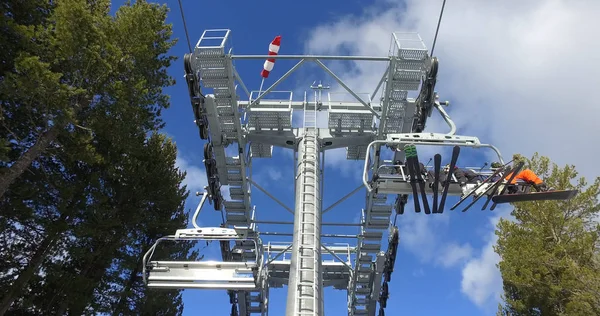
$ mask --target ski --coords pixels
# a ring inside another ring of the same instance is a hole
[[[412,153],[410,145],[409,145],[405,147],[406,159],[405,165],[406,165],[409,173],[410,179],[410,185],[412,189],[415,212],[420,213],[421,209],[420,208],[419,197],[417,188],[416,183],[416,178],[414,169],[410,158]]]
[[[485,179],[477,186],[473,189],[465,196],[460,199],[455,205],[450,208],[450,210],[453,210],[461,204],[468,198],[470,197],[482,187],[495,177],[501,172],[505,170],[506,166],[511,162],[509,162],[500,168],[499,168],[490,176]],[[463,212],[467,210],[470,206],[463,210]],[[483,197],[483,194],[479,195]],[[478,200],[477,196],[476,199]],[[486,192],[488,191],[487,189]]]
[[[498,204],[507,203],[522,202],[531,201],[554,200],[568,200],[576,196],[578,192],[577,190],[554,190],[556,191],[536,192],[531,193],[511,194],[494,196],[492,199],[493,202]]]
[[[412,156],[410,157],[413,168],[416,178],[417,182],[418,182],[424,209],[425,214],[431,214],[426,190],[426,186],[421,170],[418,157],[418,155],[415,145],[411,149]]]
[[[498,195],[503,195],[512,181],[513,181],[517,174],[520,172],[524,165],[524,162],[520,162],[514,169],[515,170],[511,171],[511,175],[509,179],[506,183],[506,184]],[[497,204],[498,203],[493,203],[491,207],[490,206],[490,210],[494,210]],[[489,197],[493,198],[495,192],[493,192],[493,194]],[[490,199],[488,199],[485,206],[489,203]]]
[[[497,191],[501,184],[504,183],[505,179],[505,175],[510,173],[513,172],[519,168],[520,168],[518,163],[517,166],[513,168],[508,168],[501,178],[495,183],[491,189],[494,189],[490,192],[488,188],[485,193],[491,192],[488,195],[486,201],[482,207],[481,210],[485,210],[487,207],[492,198],[496,195],[497,195]]]
[[[439,213],[443,213],[445,201],[447,196],[449,187],[452,180],[453,170],[456,164],[458,157],[460,153],[460,147],[458,146],[454,146],[453,150],[450,164],[448,174],[445,181],[443,190],[441,198],[440,204],[438,207],[438,211]]]
[[[433,194],[433,199],[432,203],[433,209],[432,213],[438,213],[437,205],[438,201],[438,193],[439,183],[441,164],[441,155],[437,153],[434,157],[434,177],[432,186]]]
[[[501,176],[497,181],[490,185],[486,190],[476,197],[461,211],[465,212],[469,209],[483,197],[487,195],[488,199],[492,196],[496,190],[497,187],[502,183],[503,179]],[[504,167],[500,170],[505,170],[506,167]],[[485,206],[481,209],[484,210],[486,206]],[[492,189],[492,193],[488,194]]]

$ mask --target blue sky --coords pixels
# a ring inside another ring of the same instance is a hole
[[[437,88],[443,99],[451,101],[450,113],[459,127],[458,134],[476,136],[483,142],[498,145],[508,159],[516,151],[530,156],[535,150],[554,158],[560,163],[576,163],[585,173],[591,170],[592,160],[586,159],[599,150],[586,148],[580,158],[565,157],[536,132],[544,125],[521,124],[519,131],[505,129],[504,121],[513,120],[516,124],[523,123],[528,113],[542,113],[541,106],[554,108],[553,114],[546,111],[541,121],[547,123],[559,118],[572,124],[574,130],[581,132],[591,127],[582,116],[560,110],[558,102],[568,97],[556,89],[551,96],[543,96],[540,80],[553,85],[552,74],[529,72],[517,79],[510,70],[541,70],[543,62],[583,69],[581,64],[570,65],[556,52],[533,66],[526,61],[545,47],[555,48],[564,44],[578,44],[579,38],[559,36],[539,15],[552,16],[563,22],[580,21],[587,10],[582,6],[566,9],[555,1],[533,1],[528,5],[515,1],[505,5],[489,3],[475,5],[466,0],[448,2],[435,53],[440,59],[440,77]],[[232,30],[231,36],[235,54],[266,54],[271,40],[277,35],[282,35],[280,54],[322,53],[333,54],[386,55],[391,32],[409,30],[418,31],[430,48],[441,1],[340,1],[183,1],[191,43],[195,44],[205,29],[227,28]],[[467,213],[449,212],[436,216],[427,216],[409,211],[399,218],[400,245],[390,289],[390,297],[386,311],[387,315],[495,315],[501,281],[495,265],[498,259],[491,247],[494,243],[493,228],[499,217],[508,215],[507,209],[500,207],[493,212],[480,212],[476,206]],[[183,56],[188,50],[177,1],[166,1],[171,9],[168,20],[174,27],[174,36],[180,40],[170,53],[181,57],[169,70],[178,83],[165,91],[171,96],[171,108],[163,112],[166,123],[165,132],[174,138],[179,150],[178,165],[189,172],[185,183],[193,190],[199,190],[206,181],[202,161],[202,141],[195,126],[183,74]],[[291,155],[277,148],[272,160],[254,160],[254,180],[288,205],[293,206],[293,173]],[[327,155],[324,206],[330,205],[359,185],[362,163],[346,162],[344,152]],[[225,291],[184,291],[185,315],[229,315],[230,307]],[[378,81],[376,67],[363,64],[340,63],[332,66],[353,89],[371,92]],[[324,216],[324,221],[356,222],[364,203],[364,189]],[[259,219],[292,221],[292,216],[254,187],[252,198]],[[306,67],[280,85],[278,90],[303,91],[316,79],[332,85],[333,80],[313,67]],[[236,62],[236,68],[250,90],[258,90],[263,60]],[[329,289],[325,293],[325,310],[328,315],[346,315],[346,293]],[[287,288],[270,290],[270,315],[283,315]],[[209,206],[204,208],[199,221],[206,226],[219,226],[221,216]],[[294,61],[278,60],[265,85],[272,83],[293,65]],[[466,152],[459,162],[480,166],[485,161],[484,156]],[[432,118],[427,131],[446,132],[448,128],[437,118]],[[291,226],[260,225],[261,231],[290,232]],[[356,233],[356,228],[336,229],[324,228],[324,233]],[[518,25],[502,23],[516,14],[525,21]],[[200,199],[190,195],[186,208],[193,210]],[[497,44],[512,48],[499,58]],[[568,142],[565,146],[580,149],[582,140]],[[586,67],[584,76],[595,80],[590,71]],[[559,141],[560,135],[549,130],[550,136]],[[215,249],[206,249],[207,256],[216,255]],[[420,157],[426,163],[433,151]],[[510,116],[513,110],[521,111],[524,115]],[[532,36],[538,40],[533,45],[527,39]],[[540,36],[544,30],[556,36]],[[491,6],[495,14],[486,18]],[[451,205],[457,200],[451,197],[447,203]],[[579,88],[567,85],[573,92]],[[573,35],[580,30],[569,29]],[[355,242],[349,239],[335,242]]]

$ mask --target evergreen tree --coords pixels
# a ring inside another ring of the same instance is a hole
[[[574,166],[559,167],[551,163],[549,159],[535,154],[532,159],[518,158],[526,161],[526,165],[546,181],[549,186],[561,190],[579,189],[580,193],[573,200],[563,201],[534,201],[514,204],[512,214],[516,221],[501,219],[498,225],[496,233],[499,237],[495,250],[501,257],[499,268],[502,275],[504,288],[504,306],[499,306],[499,315],[600,315],[600,224],[600,206],[598,199],[600,192],[600,177],[589,186],[584,177],[579,177]]]
[[[167,8],[140,1],[120,7],[115,17],[109,16],[109,1],[59,0],[50,3],[11,1],[1,7],[8,31],[1,39],[10,44],[0,56],[3,60],[0,87],[1,116],[0,125],[0,242],[0,269],[7,272],[0,276],[0,314],[35,315],[109,313],[170,315],[182,313],[181,291],[148,292],[141,282],[141,256],[157,238],[186,226],[187,219],[182,207],[188,191],[180,185],[184,175],[175,168],[176,147],[157,132],[164,125],[160,118],[161,110],[168,107],[168,98],[161,89],[174,83],[166,71],[174,58],[166,55],[174,43],[170,38],[172,26],[165,24]],[[170,249],[166,256],[179,259],[189,259],[190,245],[184,244]]]
[[[110,1],[58,0],[52,5],[34,2],[25,7],[45,12],[52,8],[47,15],[34,13],[35,19],[18,14],[8,21],[13,34],[6,35],[19,38],[3,58],[15,58],[7,63],[11,68],[5,67],[0,87],[4,130],[0,136],[1,144],[11,144],[7,162],[0,165],[0,198],[4,195],[14,181],[61,136],[68,137],[77,129],[89,130],[89,126],[98,112],[113,111],[113,115],[125,115],[138,120],[130,123],[154,129],[161,128],[160,110],[168,107],[168,97],[162,93],[162,88],[173,83],[166,70],[174,58],[165,55],[175,42],[170,39],[172,33],[170,25],[165,24],[167,8],[140,1],[121,7],[115,18],[109,15]],[[7,6],[5,14],[22,13],[23,5]],[[115,100],[126,98],[130,104],[114,108]],[[35,22],[41,23],[36,25],[26,24]]]

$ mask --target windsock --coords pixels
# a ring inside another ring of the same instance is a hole
[[[280,47],[281,38],[278,34],[270,44],[269,47],[269,51],[268,55],[277,55]],[[265,61],[261,75],[264,78],[268,78],[270,72],[273,68],[275,62],[275,58],[270,58]]]

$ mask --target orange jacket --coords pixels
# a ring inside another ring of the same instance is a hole
[[[521,171],[513,178],[513,180],[509,183],[512,184],[516,184],[517,180],[521,180],[527,182],[527,183],[540,184],[544,182],[530,169],[526,169]],[[505,178],[505,180],[509,180],[513,172],[509,172]]]

